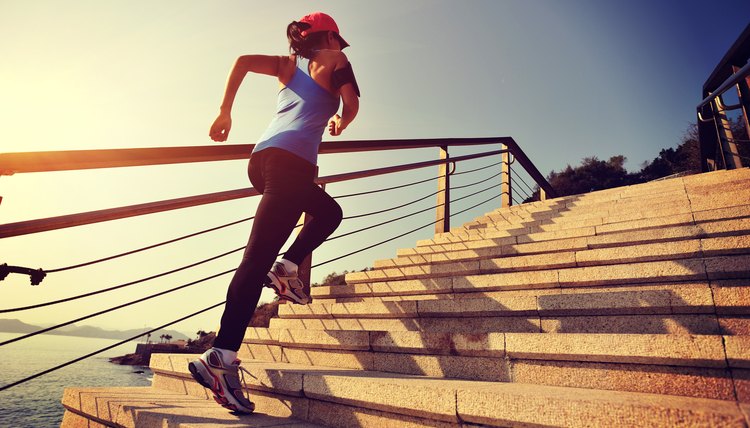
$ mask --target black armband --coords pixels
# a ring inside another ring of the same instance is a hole
[[[341,88],[344,85],[349,83],[353,84],[354,90],[358,97],[360,96],[360,91],[354,75],[353,70],[350,63],[348,61],[345,67],[334,71],[332,75],[332,82],[333,86],[337,89]]]

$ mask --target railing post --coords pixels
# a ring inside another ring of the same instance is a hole
[[[713,117],[713,107],[711,103],[698,108],[697,113],[698,134],[701,164],[701,171],[705,173],[717,170],[716,150],[719,145],[718,136],[715,127],[715,121]],[[709,95],[704,93],[704,98]]]
[[[736,144],[733,140],[730,124],[727,118],[723,105],[721,94],[712,101],[712,107],[714,110],[714,119],[725,163],[725,169],[729,170],[743,167],[738,151]]]
[[[439,165],[438,170],[438,187],[435,232],[436,234],[450,232],[450,182],[449,173],[450,167],[449,163],[444,163]],[[449,159],[448,146],[441,146],[439,155],[441,160]]]
[[[746,133],[750,138],[750,118],[748,115],[750,112],[750,76],[748,76],[744,79],[740,80],[736,86],[737,86],[738,95],[742,110]],[[733,65],[733,69],[735,73],[741,68]]]
[[[512,199],[511,174],[510,165],[510,152],[507,145],[502,145],[502,148],[507,151],[502,154],[502,162],[501,185],[501,207],[511,207],[513,202]]]

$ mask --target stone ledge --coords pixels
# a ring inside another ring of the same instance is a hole
[[[102,422],[109,426],[130,428],[195,427],[217,427],[221,426],[234,427],[280,427],[310,428],[321,426],[288,417],[271,416],[260,412],[250,415],[234,414],[219,406],[214,401],[147,387],[145,388],[67,388],[63,400],[63,404],[67,410],[87,419]]]

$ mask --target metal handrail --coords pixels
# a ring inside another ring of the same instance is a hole
[[[715,90],[698,104],[696,108],[700,110],[703,107],[711,103],[714,99],[739,83],[739,82],[750,74],[750,58],[745,66],[744,66],[727,79]],[[737,104],[737,108],[741,107],[741,104]]]
[[[236,145],[120,149],[60,151],[5,153],[0,153],[0,175],[11,175],[17,173],[44,172],[137,166],[142,166],[214,161],[248,159],[254,144]],[[371,151],[392,150],[500,144],[505,145],[537,183],[550,195],[554,195],[554,191],[545,178],[528,158],[512,137],[484,137],[482,138],[456,138],[397,140],[366,140],[325,142],[320,145],[320,154],[345,153]]]
[[[77,226],[137,216],[231,200],[260,195],[258,191],[252,188],[239,189],[147,203],[121,207],[26,221],[4,224],[0,225],[0,238],[4,238],[42,232]],[[453,162],[475,159],[502,154],[508,150],[498,150],[483,153],[473,154],[442,160],[435,160],[353,172],[322,177],[316,179],[317,184],[326,184],[375,176],[438,165]]]
[[[11,175],[16,173],[44,172],[156,165],[248,159],[255,144],[195,146],[119,149],[56,151],[14,153],[0,153],[0,175]],[[511,137],[493,137],[491,138],[458,138],[399,140],[368,140],[325,142],[321,144],[319,153],[324,154],[441,147],[515,143]]]

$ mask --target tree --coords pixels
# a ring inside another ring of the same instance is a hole
[[[329,286],[344,285],[346,284],[345,279],[345,275],[350,272],[346,270],[340,274],[333,272],[329,274],[324,278],[320,284],[312,284],[313,287],[318,286]]]
[[[173,337],[171,335],[167,334],[165,335],[164,336],[165,340],[167,343],[170,342]]]
[[[161,335],[160,336],[161,342],[164,342],[165,338],[165,335],[163,334]]]
[[[658,157],[654,159],[651,163],[645,162],[642,166],[640,174],[641,181],[646,182],[680,173],[691,172],[701,172],[700,152],[697,123],[690,125],[683,135],[681,144],[676,149],[670,148],[661,150]]]
[[[270,319],[278,315],[278,309],[280,302],[277,300],[272,302],[264,304],[256,308],[256,309],[249,323],[249,327],[268,327],[270,324]]]
[[[556,191],[558,196],[565,196],[579,194],[621,186],[634,184],[638,182],[638,176],[627,172],[624,167],[626,159],[623,155],[611,157],[608,161],[602,161],[595,157],[584,158],[579,166],[574,168],[569,165],[561,172],[552,171],[547,178],[550,184]],[[531,196],[538,199],[538,190]]]
[[[199,330],[196,334],[197,334],[197,338],[198,340],[203,338],[204,337],[208,334],[207,332],[203,330]]]
[[[346,270],[340,274],[333,272],[328,275],[323,279],[322,283],[318,283],[312,284],[312,287],[321,286],[329,286],[346,285],[345,276],[350,272]],[[364,268],[358,272],[365,272],[374,268]]]
[[[621,155],[612,157],[606,162],[600,160],[596,157],[588,157],[583,159],[580,165],[574,168],[569,165],[563,170],[559,172],[552,171],[547,177],[548,182],[556,191],[558,196],[565,196],[584,193],[627,185],[639,184],[680,173],[696,173],[701,171],[700,150],[697,124],[693,123],[688,126],[677,148],[662,149],[657,158],[650,162],[645,162],[638,173],[629,173],[623,168],[627,158]],[[736,119],[729,119],[730,127],[744,165],[750,165],[750,144],[742,116]],[[537,185],[535,192],[523,202],[539,201],[539,189]]]

